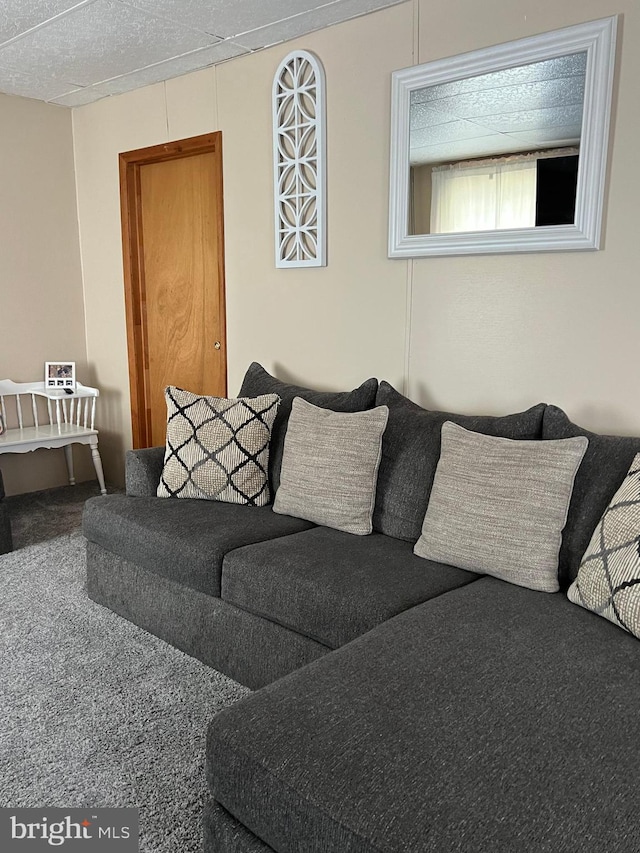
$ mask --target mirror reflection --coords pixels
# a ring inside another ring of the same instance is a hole
[[[411,90],[409,110],[409,234],[420,235],[499,230],[574,223],[587,59],[585,51]]]

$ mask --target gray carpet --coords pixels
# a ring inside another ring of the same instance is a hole
[[[14,548],[22,548],[38,542],[44,542],[64,533],[69,533],[80,529],[83,508],[86,500],[100,494],[97,481],[87,481],[74,486],[66,486],[6,497],[5,502],[10,512]],[[109,494],[123,490],[107,485]]]
[[[61,522],[75,530],[47,541],[23,547],[0,559],[0,807],[79,807],[138,806],[140,811],[142,853],[195,853],[201,849],[201,812],[204,799],[203,750],[207,723],[217,711],[247,694],[248,690],[90,601],[84,592],[84,539],[75,529],[80,515],[70,521],[65,511]],[[35,516],[24,510],[23,521]],[[46,516],[45,502],[38,510]]]

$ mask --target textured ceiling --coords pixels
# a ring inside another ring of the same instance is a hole
[[[586,59],[586,52],[553,59],[416,90],[411,95],[410,122],[411,164],[416,165],[474,158],[510,152],[571,145],[579,143],[582,125]]]
[[[403,0],[247,0],[75,0],[0,0],[0,92],[32,98],[72,107],[171,78],[377,10],[395,5]]]

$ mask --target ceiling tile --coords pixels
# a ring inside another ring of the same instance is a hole
[[[257,49],[301,36],[324,27],[380,9],[395,5],[406,0],[337,0],[337,2],[322,6],[308,13],[298,15],[267,26],[237,35],[235,41],[252,49]]]
[[[253,50],[301,36],[330,25],[402,3],[407,0],[236,0],[0,0],[0,91],[73,106],[197,70]]]
[[[54,103],[72,107],[81,106],[111,95],[119,94],[179,76],[237,56],[248,50],[228,40],[203,49],[119,77],[54,98]]]
[[[488,116],[483,118],[483,125],[502,133],[523,132],[548,127],[552,127],[569,124],[581,126],[583,113],[583,108],[582,104],[536,110],[516,111],[511,113]]]
[[[215,37],[199,33],[126,6],[114,0],[97,0],[93,4],[81,8],[51,23],[0,49],[0,63],[45,78],[54,59],[57,75],[77,85],[88,85],[108,79],[165,59],[170,55],[180,55],[215,42]]]
[[[412,164],[422,164],[427,163],[432,164],[467,159],[471,156],[480,157],[516,150],[512,142],[499,135],[482,137],[472,140],[467,140],[436,145],[411,150],[410,159]]]
[[[411,157],[413,163],[443,162],[573,143],[581,137],[586,59],[587,54],[583,52],[419,89],[411,93],[410,123]]]
[[[493,136],[495,132],[489,129],[483,128],[474,123],[466,121],[451,121],[443,124],[420,128],[410,132],[410,149],[443,143],[454,142],[458,140],[470,139],[489,135]]]
[[[191,27],[223,37],[231,37],[301,13],[310,11],[321,5],[326,5],[336,0],[259,0],[193,0],[123,0],[130,5],[176,21],[188,21]]]
[[[421,103],[411,104],[410,111],[410,131],[416,130],[422,127],[429,126],[436,124],[442,124],[448,121],[456,120],[456,117],[450,114],[439,105],[434,105]]]
[[[566,126],[543,128],[538,130],[519,133],[518,132],[510,134],[511,138],[518,141],[527,141],[535,145],[543,145],[546,147],[560,145],[575,144],[579,142],[581,134],[581,125],[566,125]]]
[[[0,7],[0,44],[26,31],[75,6],[80,5],[81,0],[2,0]],[[84,0],[85,4],[93,3],[95,0]]]
[[[564,78],[574,78],[572,86],[577,91],[583,92],[586,63],[586,51],[540,62],[492,72],[459,80],[418,89],[411,93],[411,103],[428,103],[445,98],[486,91],[526,85]]]
[[[51,98],[50,101],[58,105],[70,107],[78,107],[88,104],[105,97],[107,93],[100,92],[100,83],[99,85],[82,88],[69,92],[58,97]]]
[[[67,82],[55,80],[50,77],[40,78],[0,66],[0,79],[2,83],[2,93],[43,100],[51,100],[69,91],[71,87]]]
[[[507,134],[478,135],[474,138],[456,140],[423,146],[410,146],[410,161],[412,165],[433,164],[489,156],[535,150],[537,148],[560,147],[577,143],[580,137],[580,126],[572,126],[545,129],[535,132]]]
[[[564,107],[581,104],[583,99],[583,88],[575,85],[575,78],[564,78],[512,86],[502,89],[485,90],[443,99],[437,103],[448,112],[458,117],[471,119],[516,111],[523,111],[554,107]]]
[[[101,90],[109,94],[116,94],[146,85],[173,78],[181,75],[248,52],[246,49],[230,41],[224,41],[211,46],[140,70],[105,82],[101,84]]]

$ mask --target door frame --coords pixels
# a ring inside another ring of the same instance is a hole
[[[220,337],[226,365],[226,327],[222,161],[222,132],[211,133],[125,152],[119,153],[120,194],[128,358],[133,449],[149,447],[151,433],[151,417],[148,393],[148,378],[149,368],[146,320],[146,297],[143,260],[142,207],[140,172],[142,166],[207,153],[215,154],[215,197],[218,203],[217,214],[214,218],[218,244],[218,278],[220,315]],[[227,394],[225,369],[223,395]]]

